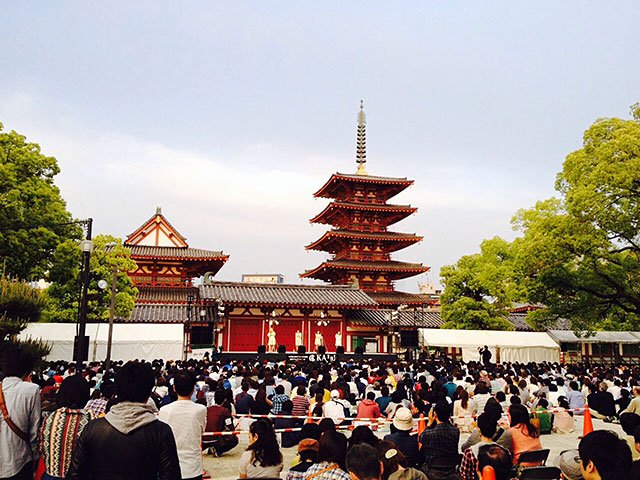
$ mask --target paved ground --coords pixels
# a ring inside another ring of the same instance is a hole
[[[247,434],[242,434],[239,439],[240,441],[239,445],[231,451],[218,458],[211,455],[204,455],[204,466],[206,471],[215,479],[237,479],[239,457],[245,449],[247,445]],[[578,416],[575,433],[569,434],[560,434],[542,435],[541,442],[543,447],[551,450],[548,463],[552,464],[561,451],[578,447],[579,437],[582,433],[582,417]],[[620,436],[625,435],[619,425],[615,424],[607,423],[597,419],[593,419],[594,429],[606,429],[614,431]],[[282,449],[284,460],[285,469],[283,471],[283,478],[287,468],[292,465],[293,460],[296,456],[296,447]],[[383,437],[389,430],[383,430],[377,434]],[[461,437],[461,443],[469,436],[464,433]],[[348,437],[350,432],[344,431]]]

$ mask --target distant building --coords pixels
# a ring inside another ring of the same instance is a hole
[[[242,274],[242,283],[249,283],[272,284],[284,284],[284,275],[280,274]]]

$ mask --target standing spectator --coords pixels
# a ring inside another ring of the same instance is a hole
[[[420,440],[424,454],[424,459],[428,462],[432,457],[448,456],[450,457],[458,454],[458,447],[460,432],[450,421],[451,409],[450,405],[444,401],[439,401],[429,413],[427,428],[421,433]]]
[[[178,400],[165,406],[160,409],[158,418],[170,426],[175,438],[181,473],[183,479],[198,480],[202,479],[202,453],[201,449],[202,435],[205,430],[207,419],[207,407],[191,401],[191,397],[195,388],[195,377],[188,370],[181,370],[174,377],[174,386]]]
[[[64,379],[60,387],[56,398],[58,409],[48,415],[42,425],[40,432],[40,452],[44,465],[43,480],[62,479],[66,477],[70,466],[73,452],[78,438],[89,422],[96,415],[90,410],[81,408],[86,404],[89,397],[89,384],[81,375],[77,374]]]
[[[307,471],[307,480],[352,480],[346,470],[345,460],[347,449],[347,439],[343,434],[335,431],[327,431],[320,437],[317,459],[317,463],[311,466]]]
[[[171,428],[156,418],[151,407],[147,403],[156,380],[151,365],[140,362],[128,362],[118,370],[116,378],[116,389],[119,403],[113,406],[105,416],[90,422],[80,436],[75,449],[67,480],[111,480],[116,478],[123,480],[180,480],[181,476],[175,441]]]
[[[34,465],[38,458],[38,432],[40,424],[41,410],[41,399],[38,385],[30,382],[31,373],[35,364],[35,357],[28,349],[22,346],[17,346],[6,349],[3,354],[1,365],[4,378],[0,383],[0,408],[4,421],[0,422],[0,478],[11,478],[16,480],[29,479],[33,478]]]
[[[240,458],[239,474],[238,478],[274,478],[279,477],[283,467],[283,458],[279,448],[275,433],[271,424],[267,419],[258,419],[249,427],[249,445]]]
[[[346,465],[352,480],[380,480],[381,478],[383,469],[382,462],[379,460],[377,450],[373,447],[367,444],[360,444],[354,446],[348,453],[346,460]]]
[[[511,426],[509,430],[512,442],[511,452],[513,453],[513,463],[516,463],[521,453],[525,451],[540,449],[542,448],[539,437],[539,433],[532,423],[531,423],[528,410],[523,405],[512,405],[509,409],[509,413],[511,417]]]
[[[286,480],[304,480],[307,475],[307,471],[316,461],[319,445],[317,440],[310,438],[306,438],[299,441],[297,450],[300,460],[300,462],[290,468],[287,473]]]
[[[397,411],[392,423],[392,433],[385,436],[384,440],[392,441],[396,446],[397,450],[401,452],[406,460],[408,465],[412,467],[417,466],[419,462],[418,447],[417,437],[410,435],[414,421],[410,410],[405,407],[400,407]]]
[[[626,442],[618,437],[614,432],[603,430],[597,430],[589,433],[581,440],[578,446],[580,461],[580,468],[582,475],[585,480],[615,480],[628,479],[630,473],[632,462],[632,458],[630,449]]]
[[[230,411],[222,405],[225,400],[225,390],[216,390],[214,394],[214,400],[215,404],[206,408],[206,423],[205,432],[221,432],[233,430],[234,426]],[[237,435],[217,435],[214,440],[208,441],[202,443],[202,449],[213,448],[215,455],[220,456],[224,453],[234,448],[239,442]]]
[[[275,387],[275,393],[271,399],[272,404],[271,409],[272,414],[280,414],[282,411],[282,404],[287,401],[289,401],[289,397],[285,394],[285,390],[283,385],[279,385]]]

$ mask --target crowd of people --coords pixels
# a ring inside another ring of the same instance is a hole
[[[497,480],[513,478],[530,465],[522,454],[543,449],[543,436],[574,433],[576,417],[588,411],[605,422],[618,423],[633,440],[629,442],[607,429],[593,431],[554,461],[566,479],[640,479],[640,466],[633,462],[629,443],[640,452],[640,370],[629,366],[541,363],[517,364],[465,363],[444,357],[422,359],[412,362],[385,362],[368,359],[328,363],[302,361],[273,363],[263,359],[226,362],[214,360],[112,362],[108,372],[100,362],[77,367],[65,362],[54,362],[38,368],[30,351],[17,346],[5,352],[0,360],[0,404],[4,421],[0,421],[0,479],[32,479],[39,465],[42,479],[202,479],[204,454],[222,457],[239,448],[238,429],[248,434],[248,447],[238,454],[237,478],[284,478],[288,480],[399,480],[450,479],[475,480],[486,465],[493,466]],[[295,448],[298,454],[293,464],[284,464],[284,448]]]

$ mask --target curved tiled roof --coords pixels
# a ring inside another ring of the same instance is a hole
[[[330,230],[324,233],[322,237],[316,241],[306,246],[305,249],[318,249],[322,250],[321,245],[326,242],[330,241],[331,237],[353,238],[357,239],[370,240],[392,243],[396,243],[407,244],[402,247],[421,241],[424,238],[415,234],[392,232],[382,232],[360,231],[341,229],[337,230]]]
[[[139,286],[135,301],[137,303],[186,303],[188,295],[193,295],[196,299],[198,296],[198,291],[197,287],[179,287],[143,286]]]
[[[342,182],[357,183],[365,183],[374,184],[396,186],[387,198],[395,195],[414,183],[414,180],[409,180],[405,177],[385,177],[366,175],[335,173],[330,178],[314,195],[314,197],[326,197],[331,198],[332,192],[331,194],[332,187]]]
[[[406,304],[414,304],[433,303],[438,301],[432,295],[428,294],[413,293],[396,291],[386,292],[381,291],[379,292],[368,292],[369,295],[377,302],[381,304],[395,304],[399,305]]]
[[[349,318],[354,325],[383,326],[398,326],[422,328],[440,328],[442,322],[439,311],[423,311],[419,309],[414,312],[413,310],[409,311],[400,311],[395,321],[392,320],[391,309],[380,309],[371,311],[359,310],[350,311]]]
[[[223,252],[193,248],[148,246],[137,245],[129,246],[132,258],[175,258],[185,260],[192,259],[197,260],[206,259],[227,261],[228,255],[223,254]]]
[[[152,304],[136,303],[128,320],[129,322],[140,323],[183,323],[187,321],[187,306],[184,304],[174,304],[158,303]],[[195,320],[196,311],[195,307],[192,311],[192,320]]]
[[[331,259],[324,262],[314,269],[306,271],[299,276],[304,277],[321,278],[317,275],[326,270],[338,269],[347,270],[351,269],[361,271],[383,271],[395,273],[426,272],[431,268],[418,263],[413,263],[396,261],[390,260],[391,261],[343,260],[335,260]]]
[[[378,304],[361,290],[348,286],[325,286],[282,284],[257,284],[233,282],[212,282],[214,283],[199,286],[200,298],[206,301],[218,298],[224,303],[248,305],[275,305],[298,306],[375,308]]]
[[[364,211],[373,211],[387,213],[393,215],[394,213],[396,218],[390,223],[394,223],[417,211],[417,207],[413,207],[409,205],[391,205],[387,204],[359,203],[334,200],[327,205],[320,213],[310,220],[311,223],[328,223],[321,220],[334,209],[340,209]]]

